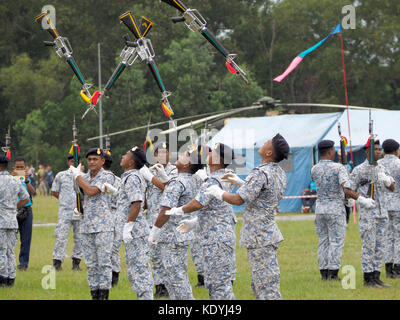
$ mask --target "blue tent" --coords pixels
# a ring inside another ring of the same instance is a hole
[[[268,117],[246,118],[240,118],[229,120],[227,124],[221,131],[217,133],[209,143],[211,148],[218,142],[226,144],[233,148],[238,159],[239,164],[236,170],[241,177],[245,178],[253,168],[261,164],[261,157],[257,153],[261,146],[268,140],[272,138],[275,134],[280,133],[288,142],[291,149],[289,159],[281,163],[286,172],[288,182],[285,196],[296,196],[301,194],[301,191],[308,187],[311,181],[310,172],[314,159],[314,152],[317,145],[336,123],[338,119],[342,116],[342,113],[325,113],[323,114],[287,115]],[[279,207],[280,212],[301,212],[301,199],[283,199]],[[242,207],[234,207],[237,212],[243,211]]]

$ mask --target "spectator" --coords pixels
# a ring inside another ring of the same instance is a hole
[[[13,176],[17,176],[19,171],[25,171],[25,177],[24,181],[20,181],[29,194],[29,201],[23,208],[18,210],[17,218],[18,222],[18,227],[20,234],[20,240],[21,244],[20,247],[19,262],[18,269],[22,271],[26,271],[28,267],[29,261],[30,249],[32,234],[33,219],[32,204],[32,197],[36,195],[36,182],[33,176],[29,174],[26,166],[25,159],[19,156],[15,159],[14,164],[14,169],[12,173]]]
[[[312,211],[312,208],[316,201],[316,198],[314,197],[310,198],[302,198],[302,213],[308,213]],[[303,190],[301,194],[303,195],[301,196],[313,196],[317,194],[316,189],[315,183],[312,180],[309,187],[309,188]]]
[[[54,175],[52,169],[52,168],[49,164],[46,169],[47,173],[47,179],[48,191],[48,195],[51,196],[51,190],[54,179]]]
[[[40,164],[39,167],[38,173],[39,179],[39,189],[40,195],[48,195],[47,178],[47,172],[44,167],[44,166]]]

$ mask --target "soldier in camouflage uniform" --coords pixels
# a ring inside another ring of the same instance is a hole
[[[283,237],[275,221],[275,217],[278,207],[286,188],[286,174],[278,163],[289,156],[289,146],[286,141],[279,133],[273,139],[266,142],[258,151],[262,159],[262,164],[256,168],[252,170],[244,183],[238,176],[231,176],[227,179],[241,186],[235,194],[226,192],[216,185],[209,187],[206,192],[219,199],[234,205],[246,204],[243,217],[243,226],[241,230],[240,245],[246,248],[252,275],[251,285],[255,299],[259,300],[276,299],[281,299],[280,286],[280,272],[277,257],[277,252],[280,242],[283,241]]]
[[[384,167],[390,176],[395,180],[395,192],[386,191],[389,223],[387,234],[386,246],[384,257],[386,273],[386,278],[400,278],[400,160],[398,156],[399,147],[399,143],[391,138],[383,142],[382,146],[385,153],[385,157],[377,162]]]
[[[373,164],[368,163],[371,156],[370,149],[371,138],[364,147],[367,157],[366,161],[354,168],[350,176],[353,190],[357,191],[362,196],[368,198],[372,198],[375,205],[371,208],[361,205],[359,209],[359,214],[360,218],[359,225],[359,229],[362,240],[362,254],[361,259],[364,276],[364,285],[370,287],[388,287],[389,285],[383,283],[380,279],[380,271],[384,254],[386,235],[388,227],[388,223],[387,200],[385,194],[388,189],[394,192],[394,180],[385,173],[385,168],[377,162],[381,154],[379,140],[373,140]]]
[[[231,205],[215,198],[205,192],[208,188],[215,185],[228,192],[232,192],[234,188],[232,184],[224,182],[223,177],[228,173],[233,173],[225,168],[232,163],[234,153],[231,148],[223,144],[217,144],[215,148],[209,155],[207,160],[210,170],[210,175],[202,185],[195,199],[189,203],[182,207],[176,207],[166,212],[167,215],[176,216],[180,216],[197,211],[197,215],[198,219],[183,220],[178,228],[183,232],[188,232],[198,225],[199,236],[201,240],[202,255],[204,259],[205,286],[208,290],[210,300],[232,300],[235,298],[232,286],[232,265],[236,265],[235,258],[236,237],[235,236],[235,222],[233,209]]]
[[[311,179],[315,182],[317,193],[315,226],[317,234],[319,238],[318,253],[318,259],[319,269],[323,280],[335,280],[339,281],[338,272],[340,268],[342,253],[344,246],[347,225],[346,221],[345,200],[345,195],[360,202],[370,202],[366,199],[358,196],[351,188],[350,178],[346,169],[343,165],[333,162],[335,155],[334,141],[329,140],[324,140],[319,143],[318,148],[321,159],[319,163],[312,167],[311,172]]]
[[[73,232],[74,242],[72,258],[72,270],[81,270],[79,266],[82,256],[82,237],[79,231],[80,227],[80,220],[73,217],[73,211],[76,205],[76,198],[74,188],[74,182],[73,177],[68,169],[57,174],[52,185],[52,195],[59,200],[58,224],[57,225],[54,233],[56,239],[53,254],[53,264],[56,270],[61,270],[61,265],[64,260],[67,249],[68,242],[68,238],[71,227],[73,228]],[[73,155],[68,155],[67,162],[68,167],[73,166],[74,164],[74,159]]]
[[[122,177],[118,198],[118,214],[125,222],[123,229],[123,236],[128,276],[131,286],[139,300],[153,300],[153,279],[150,264],[150,246],[147,240],[150,230],[146,220],[143,216],[143,205],[145,194],[145,182],[139,171],[146,162],[146,157],[143,151],[136,147],[130,150],[122,157],[121,164],[125,171]]]
[[[179,217],[171,217],[164,214],[167,210],[184,205],[194,198],[197,192],[196,184],[192,177],[202,167],[200,155],[196,146],[189,151],[179,157],[175,164],[178,170],[178,177],[171,180],[165,188],[161,202],[161,210],[149,236],[149,242],[154,244],[158,241],[161,245],[161,256],[164,267],[166,271],[166,286],[171,299],[176,300],[192,300],[194,299],[188,276],[188,249],[190,244],[194,237],[193,231],[183,234],[176,230],[178,226],[183,219]],[[187,216],[182,217],[187,219]]]
[[[0,287],[12,287],[14,284],[16,276],[16,258],[14,252],[17,241],[18,232],[17,209],[23,208],[30,200],[28,192],[19,181],[12,177],[7,170],[9,160],[4,156],[0,154]]]
[[[178,174],[177,168],[173,165],[169,163],[170,154],[169,153],[169,146],[168,142],[162,142],[155,146],[154,152],[158,163],[154,166],[150,168],[150,174],[144,177],[147,183],[146,200],[147,207],[146,214],[147,222],[151,229],[157,218],[161,208],[160,203],[165,187],[171,179],[176,178]],[[168,297],[168,293],[165,284],[166,275],[161,258],[161,246],[158,244],[151,244],[150,249],[154,281],[155,287],[156,289],[154,297],[156,298],[163,297]]]
[[[111,167],[113,160],[110,151],[107,151],[104,153],[105,161],[103,168],[108,176],[108,183],[116,190],[113,192],[109,192],[109,203],[114,220],[113,222],[114,228],[113,236],[114,236],[112,252],[111,258],[112,266],[112,288],[118,284],[119,276],[120,270],[121,272],[120,255],[119,250],[122,243],[122,232],[124,221],[117,214],[117,191],[122,180],[111,171]]]
[[[82,245],[86,264],[88,271],[87,277],[93,301],[94,300],[108,300],[109,291],[111,287],[112,273],[111,257],[113,242],[114,220],[109,203],[108,195],[105,191],[105,184],[109,182],[109,178],[103,167],[105,161],[103,150],[99,148],[94,148],[89,150],[86,154],[89,172],[83,175],[79,167],[75,168],[71,166],[70,170],[76,180],[84,193],[84,215],[81,224],[81,232],[83,237],[83,241]]]

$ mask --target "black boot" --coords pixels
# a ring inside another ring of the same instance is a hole
[[[112,275],[112,284],[111,282],[112,287],[116,286],[118,284],[119,278],[119,274],[118,272],[114,272],[113,270]]]
[[[324,281],[328,280],[328,269],[321,269],[320,272],[323,282]]]
[[[338,276],[338,274],[339,270],[328,270],[328,280],[331,281],[341,281],[341,280]]]
[[[385,264],[386,278],[395,278],[395,274],[393,272],[393,263],[387,263]]]
[[[99,289],[95,289],[97,290],[91,290],[91,294],[92,300],[99,300]]]
[[[371,273],[364,273],[364,286],[372,288],[383,288],[379,284],[374,281],[373,276],[374,278],[373,272],[369,272]]]
[[[13,287],[15,282],[15,278],[7,278],[6,281],[6,286],[9,287]]]
[[[204,279],[203,275],[198,274],[198,284],[197,282],[196,287],[204,287]]]
[[[0,276],[0,287],[3,287],[7,286],[7,278]]]
[[[79,266],[79,265],[81,261],[81,259],[76,258],[72,258],[72,270],[78,271],[82,271],[82,270]]]
[[[161,289],[160,290],[160,297],[162,297],[169,298],[169,294],[167,289],[165,285],[164,284],[160,284]]]
[[[99,299],[97,300],[108,300],[109,296],[109,290],[105,289],[99,289]]]
[[[380,279],[380,272],[378,271],[374,271],[373,273],[374,277],[374,281],[379,285],[382,287],[392,287],[392,285],[388,284],[386,284],[382,281]]]
[[[63,269],[61,267],[62,261],[55,259],[53,259],[53,265],[56,271],[59,271]]]
[[[393,264],[393,268],[392,270],[394,278],[400,278],[400,264]]]
[[[163,284],[158,284],[160,285],[155,285],[155,289],[156,289],[155,291],[154,298],[159,298],[161,297],[162,285]]]

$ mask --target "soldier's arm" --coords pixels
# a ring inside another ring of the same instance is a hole
[[[189,202],[189,203],[182,207],[183,212],[186,213],[191,213],[199,210],[203,208],[203,205],[195,199],[194,199]]]
[[[166,215],[165,214],[166,211],[171,209],[171,208],[163,206],[154,225],[159,228],[160,228],[166,223],[167,223],[170,218],[170,216]]]
[[[229,193],[225,192],[223,195],[223,201],[224,201],[230,204],[235,205],[241,205],[245,202],[244,201],[241,196],[237,194]]]
[[[163,184],[165,183],[162,183],[160,179],[154,176],[152,179],[152,183],[157,187],[162,190],[164,190],[167,184],[168,183]]]
[[[22,208],[27,204],[28,204],[29,200],[29,198],[24,200],[19,200],[17,204],[17,209],[21,209]]]
[[[52,196],[53,196],[58,199],[59,199],[59,192],[56,192],[52,191]]]
[[[101,190],[97,187],[93,186],[93,187],[89,185],[89,184],[83,177],[79,176],[78,176],[76,180],[80,186],[87,195],[91,197],[101,193]]]
[[[141,208],[141,201],[136,201],[131,204],[128,216],[128,218],[127,222],[135,222],[137,218]]]

